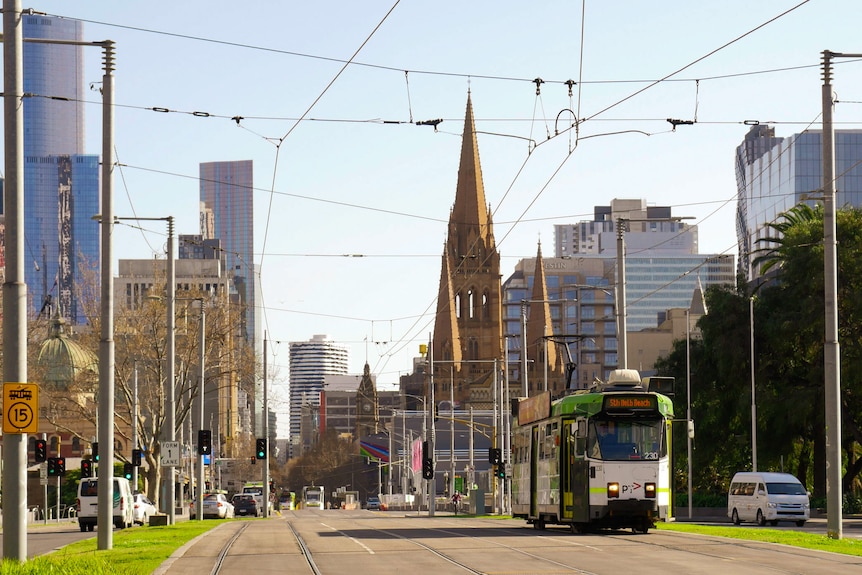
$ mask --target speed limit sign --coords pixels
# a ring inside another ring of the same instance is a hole
[[[8,383],[3,384],[3,433],[38,433],[38,388],[37,384],[19,383]]]

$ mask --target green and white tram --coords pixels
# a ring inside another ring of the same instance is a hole
[[[670,512],[670,423],[673,417],[673,404],[669,397],[658,392],[672,390],[672,378],[647,378],[642,382],[636,370],[614,370],[607,381],[553,401],[547,392],[519,401],[518,422],[513,430],[512,445],[512,513],[542,530],[546,524],[567,524],[575,533],[602,528],[628,528],[645,534],[659,520],[666,520]]]

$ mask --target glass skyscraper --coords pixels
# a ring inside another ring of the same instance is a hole
[[[822,131],[810,131],[785,137],[775,137],[774,129],[763,124],[751,128],[736,151],[736,173],[738,194],[737,215],[737,235],[739,254],[739,272],[750,280],[759,276],[758,270],[751,270],[751,254],[759,247],[756,240],[775,234],[766,225],[779,219],[779,215],[801,202],[822,201]],[[862,207],[862,130],[835,130],[835,142],[836,206]]]
[[[23,48],[23,90],[29,96],[24,98],[24,220],[25,258],[32,263],[25,266],[25,280],[27,284],[29,317],[55,310],[58,303],[63,316],[74,325],[87,322],[81,300],[86,283],[82,268],[90,268],[99,277],[99,225],[90,218],[99,212],[99,156],[85,154],[84,120],[83,47],[25,42]],[[82,22],[37,15],[23,15],[23,36],[29,38],[83,41]]]

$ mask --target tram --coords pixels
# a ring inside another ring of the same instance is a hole
[[[670,427],[673,416],[672,378],[641,378],[637,370],[613,370],[608,380],[553,401],[548,392],[521,400],[518,405],[518,421],[512,436],[512,512],[514,517],[524,518],[537,529],[544,529],[546,524],[568,524],[573,532],[583,532],[606,528],[631,528],[633,532],[647,533],[657,520],[666,520],[671,512],[670,484],[671,480]]]

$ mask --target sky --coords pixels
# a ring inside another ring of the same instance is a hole
[[[595,205],[608,205],[613,198],[643,198],[651,205],[667,206],[699,227],[700,253],[736,253],[734,152],[753,123],[769,123],[780,137],[821,127],[821,52],[862,53],[862,5],[856,0],[661,1],[617,0],[330,1],[296,2],[55,0],[22,6],[51,15],[84,20],[84,39],[116,41],[114,210],[118,216],[175,217],[177,234],[198,234],[199,163],[250,159],[254,162],[255,264],[260,275],[264,326],[269,344],[270,401],[279,415],[279,437],[286,432],[288,343],[323,334],[350,347],[350,373],[361,373],[366,361],[383,389],[395,384],[430,337],[449,212],[454,200],[463,125],[468,92],[473,104],[486,198],[491,208],[504,279],[543,242],[545,257],[553,254],[553,226],[591,219]],[[836,128],[858,128],[862,117],[862,62],[848,58],[835,61]],[[164,222],[117,227],[114,250],[117,259],[150,258],[166,249]],[[87,153],[101,153],[101,49],[86,48],[84,82],[93,86],[86,109]],[[692,122],[674,127],[668,118]]]

